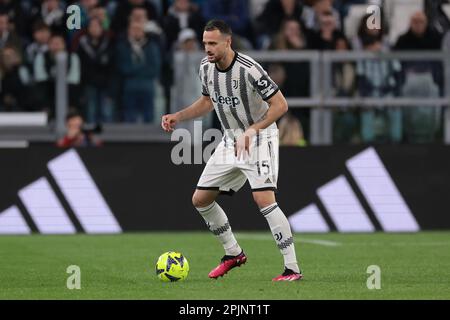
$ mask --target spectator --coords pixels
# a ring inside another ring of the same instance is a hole
[[[97,0],[81,0],[77,2],[77,4],[80,8],[81,14],[81,28],[87,28],[88,25],[92,14],[92,10],[93,10],[99,5],[99,1]]]
[[[175,0],[168,10],[167,15],[164,21],[164,28],[166,35],[168,48],[170,49],[177,39],[180,32],[181,31],[188,28],[194,30],[196,36],[199,41],[202,41],[202,37],[204,24],[204,20],[198,7],[189,0]]]
[[[427,17],[424,12],[418,11],[411,16],[410,27],[408,31],[404,34],[399,37],[395,46],[395,49],[400,50],[437,50],[441,49],[441,44],[442,36],[437,32],[433,30],[429,26]]]
[[[318,31],[320,30],[320,16],[325,12],[331,11],[335,19],[337,29],[341,29],[340,18],[339,12],[333,8],[333,0],[311,0],[303,7],[302,16],[302,21],[306,28],[311,30]]]
[[[79,43],[80,37],[87,33],[87,29],[90,19],[95,18],[99,18],[103,26],[101,27],[108,31],[110,22],[106,9],[99,4],[99,0],[82,0],[74,2],[80,9],[80,28],[78,29],[66,30],[67,38],[70,45],[71,51],[76,51],[78,47]]]
[[[97,5],[97,6],[91,9],[90,12],[89,19],[93,19],[95,18],[100,20],[102,25],[103,30],[108,30],[110,29],[111,21],[109,14],[106,8],[100,5]]]
[[[441,124],[442,109],[441,106],[425,105],[405,108],[403,112],[404,132],[405,142],[410,143],[431,143],[436,140]],[[410,98],[439,98],[439,88],[433,81],[430,73],[416,73],[418,74],[408,73],[404,86],[402,88],[402,96]]]
[[[18,50],[22,50],[22,42],[19,37],[14,31],[10,30],[10,23],[8,15],[5,13],[0,13],[0,49],[6,46],[13,46],[17,48]]]
[[[436,31],[432,30],[429,26],[427,16],[422,11],[418,11],[411,16],[409,31],[399,37],[395,46],[395,50],[440,50],[441,48],[442,36]],[[434,81],[439,85],[441,93],[443,89],[443,76],[442,72],[443,68],[441,62],[425,61],[412,61],[404,62],[403,67],[405,70],[405,75],[411,72],[416,73],[422,73],[427,72],[432,73]]]
[[[110,19],[107,11],[103,6],[97,5],[89,10],[89,14],[85,21],[89,21],[92,19],[98,19],[101,23],[102,28],[108,35],[111,39],[113,34],[110,30]],[[79,30],[75,29],[70,34],[69,40],[71,51],[78,51],[79,42],[81,37],[87,34],[87,25]]]
[[[80,63],[78,55],[74,53],[67,54],[67,53],[64,39],[61,35],[55,34],[50,38],[48,51],[37,55],[33,65],[34,75],[37,97],[37,102],[40,106],[40,108],[49,112],[50,117],[52,117],[54,113],[55,86],[56,74],[56,58],[58,54],[63,53],[68,55],[67,64],[67,82],[69,86],[69,103],[71,107],[77,108],[79,104],[78,98],[79,96],[80,72]]]
[[[443,68],[440,62],[411,62],[405,63],[406,73],[405,84],[401,92],[406,96],[438,98],[443,90],[443,76],[442,72]],[[420,106],[407,109],[404,116],[406,141],[411,142],[432,142],[439,127],[438,118],[441,112],[441,106]],[[445,51],[446,41],[441,39],[441,34],[430,27],[427,16],[422,12],[417,12],[411,18],[410,30],[404,35],[400,37],[397,43],[397,48],[405,50],[437,50],[441,48]],[[412,42],[417,40],[417,44]]]
[[[51,28],[53,34],[54,33],[64,34],[66,30],[65,12],[62,3],[58,0],[43,0],[39,6],[35,6],[32,10],[32,21],[33,25],[37,21],[42,21]]]
[[[362,17],[359,24],[357,34],[352,40],[352,50],[363,50],[366,43],[370,42],[372,38],[374,38],[382,43],[382,51],[388,51],[390,46],[388,40],[388,39],[385,35],[385,23],[383,20],[383,15],[380,16],[382,20],[380,24],[381,29],[372,28],[368,28],[367,22],[371,17],[370,13]]]
[[[304,97],[309,95],[309,64],[306,62],[299,62],[295,63],[287,62],[288,63],[281,63],[286,71],[286,80],[283,93],[288,97]],[[277,50],[299,50],[306,49],[307,45],[307,40],[300,24],[296,19],[291,18],[284,21],[282,24],[281,30],[276,34],[270,47],[270,49]]]
[[[268,42],[265,37],[267,36],[270,38],[281,29],[284,20],[292,19],[300,22],[302,13],[302,6],[299,0],[269,0],[266,4],[261,15],[257,17],[255,22],[257,31],[259,35],[264,38],[260,38],[261,45],[260,46],[264,49],[268,47],[268,44],[263,44]]]
[[[131,12],[130,14],[129,21],[132,22],[137,22],[143,24],[145,33],[151,36],[156,36],[154,37],[160,38],[163,34],[163,32],[161,28],[155,20],[149,20],[146,8],[142,6],[140,7],[134,7]]]
[[[294,116],[289,112],[283,116],[279,121],[278,127],[279,127],[280,142],[280,146],[298,146],[302,147],[308,145],[304,137],[303,130],[300,121]]]
[[[353,95],[355,91],[356,87],[355,80],[356,82],[355,68],[353,62],[341,62],[332,64],[332,72],[335,92],[334,93],[335,96],[344,97],[348,97]],[[335,45],[335,50],[341,52],[350,50],[350,46],[348,42],[345,38],[337,38]]]
[[[337,50],[337,41],[347,41],[344,35],[337,27],[337,23],[336,18],[333,14],[331,10],[326,10],[321,12],[319,16],[319,31],[315,31],[311,32],[309,44],[309,48],[319,50]]]
[[[38,21],[33,28],[33,42],[29,44],[26,48],[25,53],[25,60],[31,71],[32,70],[32,66],[35,59],[37,55],[41,53],[45,54],[48,50],[48,44],[51,36],[51,32],[49,27],[44,23],[42,21]]]
[[[156,23],[160,26],[159,16],[157,11],[155,7],[151,2],[143,0],[123,0],[119,1],[117,5],[112,23],[112,30],[117,34],[119,34],[126,30],[129,23],[129,18],[133,8],[138,7],[144,7],[147,13],[147,19]]]
[[[179,33],[176,48],[177,46],[177,50],[182,51],[187,53],[196,52],[200,50],[200,45],[196,34],[194,30],[189,28],[186,28]]]
[[[354,143],[359,141],[359,135],[357,126],[358,122],[358,113],[359,109],[355,108],[341,107],[337,107],[333,109],[333,119],[334,123],[333,142],[338,143],[342,142],[347,143],[349,142]],[[350,62],[340,62],[332,64],[333,88],[331,95],[338,97],[349,97],[354,95],[356,90],[356,73],[354,63]],[[338,39],[336,43],[336,51],[347,51],[351,48],[345,39]]]
[[[308,97],[310,93],[309,80],[310,82],[310,71],[309,62],[285,62],[280,64],[285,71],[285,76],[286,76],[283,87],[283,94],[287,97]],[[284,21],[278,34],[276,34],[270,48],[276,50],[301,50],[307,48],[307,38],[298,20],[291,18]],[[298,108],[290,112],[298,118],[301,122],[305,124],[305,131],[309,134],[309,126],[310,110],[307,108]]]
[[[296,19],[291,18],[284,20],[279,31],[276,35],[275,35],[269,48],[276,50],[297,50],[306,49],[307,45],[307,38],[300,24]]]
[[[198,57],[189,54],[192,53],[199,52],[200,46],[195,31],[189,28],[182,30],[179,34],[175,49],[174,60],[178,68],[175,68],[175,72],[174,76],[178,84],[176,92],[173,92],[172,100],[172,112],[178,111],[188,105],[194,100],[197,99],[201,90],[201,84],[198,80]],[[212,112],[202,118],[196,120],[202,120],[204,129],[212,126]],[[194,122],[192,121],[180,125],[194,133]],[[201,143],[201,137],[199,141],[195,141]]]
[[[399,61],[371,59],[357,62],[357,82],[359,94],[364,97],[372,97],[377,98],[393,96],[398,96],[400,88],[399,83],[399,75],[401,71],[401,66]],[[361,135],[364,143],[381,142],[400,142],[402,138],[402,114],[400,109],[392,107],[385,109],[379,109],[371,107],[361,112]],[[365,50],[373,52],[380,52],[382,49],[382,43],[373,37],[365,46]]]
[[[358,61],[357,66],[358,88],[359,94],[364,97],[382,97],[388,95],[398,95],[399,91],[398,79],[401,68],[399,61],[395,60],[366,59],[368,60]],[[382,49],[382,45],[380,41],[372,37],[371,41],[365,44],[365,50],[373,52],[380,52]]]
[[[20,54],[15,47],[7,46],[1,50],[1,87],[0,96],[1,100],[0,104],[0,108],[6,111],[29,111],[29,93],[30,75],[27,68],[22,63]]]
[[[236,50],[251,49],[253,45],[252,42],[253,34],[252,34],[248,0],[208,0],[203,5],[203,15],[206,20],[219,19],[225,21],[230,26],[233,31],[233,45]]]
[[[72,112],[67,115],[66,120],[66,128],[67,130],[65,136],[57,141],[57,146],[65,148],[76,147],[80,147],[101,146],[102,144],[101,140],[97,138],[92,130],[88,130],[84,129],[84,123],[83,119],[81,115],[75,112]]]
[[[27,23],[25,14],[22,8],[22,1],[4,0],[0,0],[0,12],[8,15],[11,24],[9,29],[25,37],[27,36],[27,30],[26,25]]]
[[[119,73],[123,78],[123,96],[124,118],[125,122],[136,122],[140,112],[144,122],[152,122],[154,109],[155,83],[159,75],[159,71],[161,63],[160,53],[156,44],[145,36],[144,27],[141,23],[131,22],[128,29],[128,37],[121,40],[118,44],[117,53]]]
[[[444,90],[443,69],[441,61],[409,61],[403,63],[404,73],[404,84],[402,90],[402,94],[406,97],[419,97],[438,98]],[[439,126],[437,119],[441,112],[441,106],[419,106],[408,108],[404,113],[403,118],[405,126],[405,137],[408,142],[430,142],[434,140]],[[442,40],[441,34],[431,28],[428,22],[428,19],[424,12],[418,11],[411,16],[409,30],[404,34],[399,37],[395,47],[398,50],[441,50]]]
[[[270,77],[277,85],[280,90],[280,91],[285,92],[284,87],[286,79],[286,71],[283,66],[282,64],[277,63],[273,63],[268,66],[268,73]]]
[[[83,98],[85,105],[85,120],[89,123],[113,122],[113,109],[112,100],[109,93],[110,88],[109,83],[112,64],[112,49],[111,40],[108,33],[103,30],[101,21],[95,18],[90,20],[88,26],[87,33],[80,38],[79,46],[77,52],[81,62],[81,82],[83,85]]]
[[[161,60],[160,65],[160,71],[159,84],[156,85],[155,90],[155,104],[164,104],[163,99],[169,99],[170,95],[170,89],[173,76],[172,73],[172,66],[171,55],[167,54],[167,47],[165,34],[159,25],[155,20],[149,20],[148,18],[147,11],[141,6],[137,6],[133,8],[129,18],[130,23],[136,22],[144,25],[144,30],[149,41],[153,42],[157,46],[160,51]]]

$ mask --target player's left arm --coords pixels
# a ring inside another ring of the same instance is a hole
[[[266,113],[262,119],[251,126],[246,130],[246,135],[249,135],[251,137],[257,134],[260,130],[265,129],[275,122],[288,111],[288,105],[286,99],[279,89],[273,96],[265,101],[269,104],[269,108]]]
[[[282,116],[286,113],[288,109],[288,105],[286,99],[279,89],[275,94],[266,101],[270,105],[267,111],[260,121],[257,122],[250,126],[238,139],[236,143],[236,154],[239,160],[243,156],[246,151],[249,155],[249,149],[251,138],[257,134],[260,130],[265,129],[278,120]]]

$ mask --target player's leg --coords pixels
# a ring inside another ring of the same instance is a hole
[[[211,232],[216,236],[221,243],[225,251],[225,254],[218,265],[209,273],[208,277],[215,279],[224,275],[233,268],[245,264],[247,257],[239,245],[233,233],[227,217],[223,210],[215,200],[220,190],[205,190],[197,189],[192,197],[193,204],[202,216]]]
[[[266,219],[278,247],[284,259],[285,272],[280,276],[273,280],[288,280],[286,281],[298,280],[302,278],[301,272],[297,262],[293,237],[289,222],[285,215],[276,202],[275,195],[273,190],[253,191],[253,197],[261,212]]]
[[[235,238],[226,214],[215,200],[219,192],[227,192],[232,193],[239,190],[246,183],[246,176],[234,167],[234,162],[223,161],[229,158],[234,159],[234,150],[224,146],[224,143],[220,143],[215,152],[206,165],[197,185],[197,189],[193,196],[193,203],[205,221],[212,233],[215,234],[224,247],[225,255],[221,260],[220,264],[209,273],[209,278],[217,278],[224,275],[231,269],[245,263],[247,258]]]
[[[215,200],[220,190],[204,190],[196,189],[193,195],[192,200],[194,206],[202,216],[211,232],[217,237],[223,246],[226,255],[235,256],[239,255],[242,251],[242,250],[236,240],[232,231],[227,217],[225,213],[218,203]]]
[[[276,131],[269,134],[266,132],[257,137],[256,141],[252,146],[251,154],[253,154],[252,162],[248,165],[241,168],[247,177],[250,183],[253,193],[253,197],[261,212],[267,221],[277,245],[284,259],[285,273],[273,280],[287,280],[291,281],[300,279],[302,276],[297,262],[294,243],[290,225],[285,215],[276,202],[274,190],[276,191],[278,175],[278,136]]]

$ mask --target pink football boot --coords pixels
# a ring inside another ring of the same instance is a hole
[[[272,279],[272,281],[296,281],[302,279],[303,277],[302,273],[297,273],[291,270],[286,268],[284,272],[280,275]]]
[[[242,265],[246,263],[247,258],[243,251],[239,255],[235,256],[230,256],[226,255],[221,259],[221,263],[215,268],[210,272],[208,276],[211,278],[216,279],[219,277],[224,276],[228,271],[237,266],[239,267]]]

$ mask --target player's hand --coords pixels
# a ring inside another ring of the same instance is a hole
[[[175,126],[178,122],[178,118],[176,114],[167,114],[163,116],[162,115],[162,120],[161,125],[164,131],[169,132],[173,131]]]
[[[236,141],[235,146],[235,155],[239,161],[242,157],[242,159],[245,160],[250,156],[250,143],[251,139],[254,134],[254,130],[250,130],[245,132],[240,136],[238,138]]]

